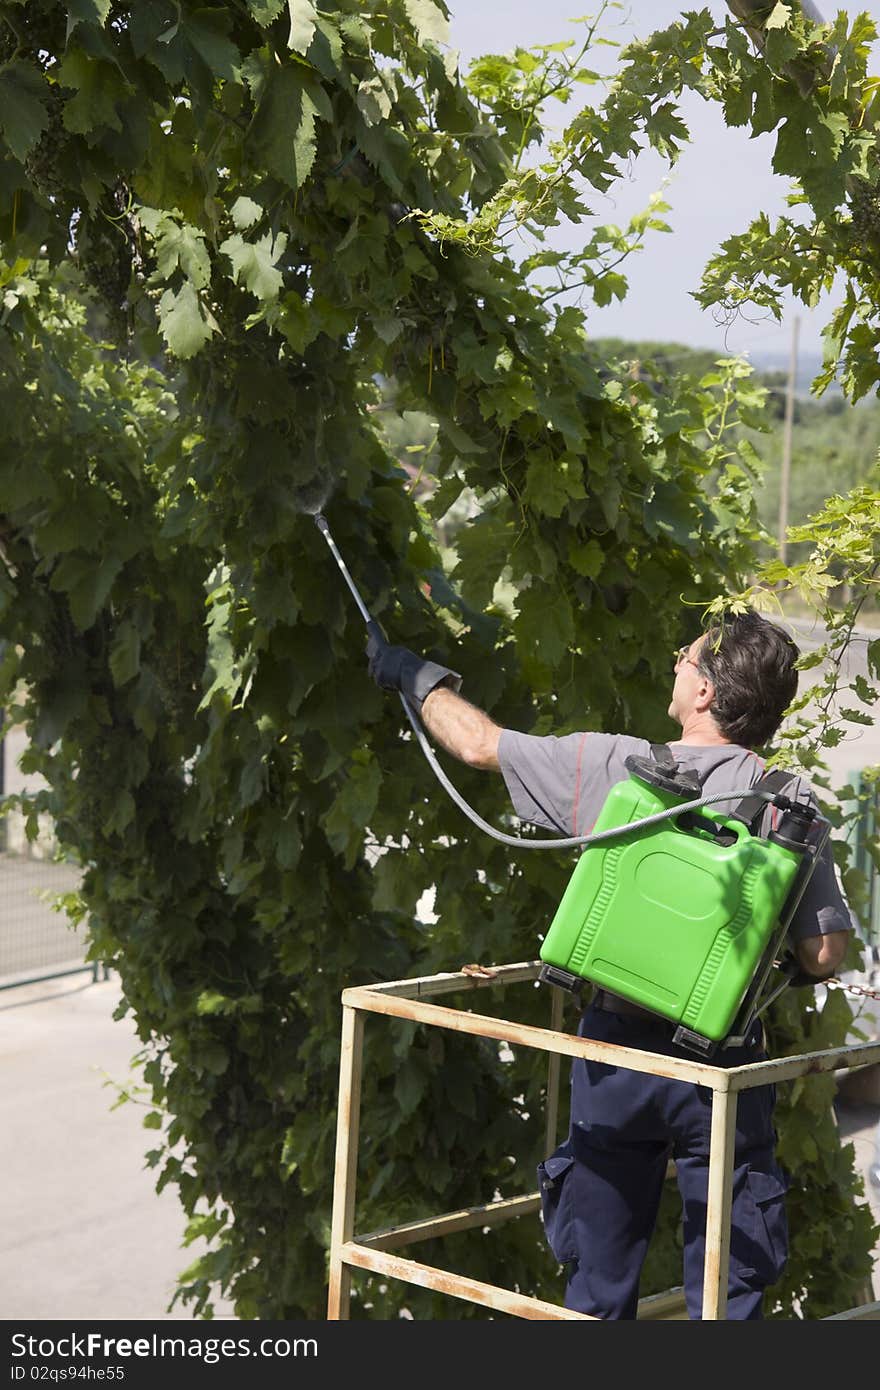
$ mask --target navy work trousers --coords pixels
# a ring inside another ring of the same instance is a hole
[[[683,1280],[689,1318],[701,1318],[712,1098],[711,1089],[577,1058],[572,1065],[571,1119],[568,1139],[538,1167],[546,1237],[557,1259],[569,1269],[564,1306],[607,1319],[634,1319],[637,1315],[640,1274],[657,1215],[668,1159],[674,1159],[683,1210]],[[780,1277],[788,1252],[784,1176],[775,1159],[774,1087],[764,1085],[740,1092],[737,1108],[727,1318],[736,1320],[761,1319],[763,1290]],[[695,1055],[673,1045],[670,1024],[606,1012],[588,1006],[580,1020],[579,1036],[693,1060]],[[758,1024],[744,1046],[718,1051],[712,1059],[714,1065],[734,1066],[765,1059]]]

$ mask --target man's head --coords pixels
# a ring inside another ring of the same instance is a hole
[[[782,629],[752,610],[726,618],[720,628],[713,628],[679,652],[675,666],[675,682],[668,713],[686,729],[709,716],[724,740],[752,749],[766,745],[778,729],[785,711],[797,692],[798,674],[795,665],[800,653],[795,643]]]

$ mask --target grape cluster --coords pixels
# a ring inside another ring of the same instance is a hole
[[[24,164],[29,181],[35,192],[51,200],[56,200],[70,187],[69,178],[76,173],[76,161],[71,159],[71,146],[73,138],[63,125],[63,111],[66,102],[58,83],[47,83],[45,100],[49,119],[49,123],[37,142],[26,156]]]
[[[880,185],[859,181],[853,188],[850,195],[850,207],[851,211],[850,226],[854,252],[865,257],[878,257],[880,253]]]
[[[135,229],[125,211],[128,205],[128,189],[120,185],[103,200],[110,205],[104,209],[100,207],[93,213],[83,212],[77,221],[74,240],[77,260],[83,275],[95,291],[107,313],[114,331],[123,338],[128,333],[130,316],[130,290],[137,260],[137,245]]]

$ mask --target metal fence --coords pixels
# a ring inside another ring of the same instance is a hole
[[[82,874],[76,866],[3,850],[0,854],[0,989],[90,969],[96,979],[99,966],[86,961],[87,933],[84,921],[75,928],[64,911],[54,908],[60,896],[77,888]]]
[[[45,814],[38,817],[38,835],[33,842],[28,837],[25,818],[16,796],[40,785],[41,779],[22,773],[18,760],[27,745],[24,732],[17,726],[6,727],[0,711],[0,990],[88,970],[96,980],[102,967],[86,960],[88,941],[85,920],[75,926],[58,899],[78,888],[82,871],[76,866],[58,859],[53,825]]]

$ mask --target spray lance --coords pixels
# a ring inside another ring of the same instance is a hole
[[[771,970],[830,830],[829,821],[780,793],[788,773],[768,773],[756,787],[703,795],[697,778],[679,769],[667,745],[653,745],[650,759],[631,754],[625,760],[630,779],[611,788],[591,835],[534,839],[499,832],[472,809],[441,769],[411,702],[401,689],[400,701],[418,744],[441,785],[469,819],[492,838],[516,849],[586,847],[627,836],[626,845],[581,855],[541,946],[539,980],[579,994],[585,981],[620,994],[677,1024],[672,1041],[703,1057],[711,1057],[717,1047],[743,1041],[752,1022],[797,977],[797,962],[791,953],[779,964],[783,982],[767,990]],[[312,512],[373,639],[385,643],[385,634],[367,608],[336,545],[322,512]],[[756,829],[768,802],[784,810],[782,819],[765,840]],[[718,801],[739,803],[719,824],[693,813]],[[669,820],[676,822],[671,835],[659,830],[656,838],[632,834]]]
[[[772,793],[749,788],[736,791],[710,794],[685,802],[630,823],[591,835],[559,838],[531,838],[509,835],[496,829],[478,815],[453,785],[440,765],[427,739],[420,720],[406,696],[399,691],[401,703],[419,746],[438,780],[455,803],[476,826],[496,840],[519,849],[561,848],[590,845],[615,838],[717,802],[737,802],[748,796],[755,796],[765,801],[783,805],[787,799]],[[384,642],[386,638],[381,626],[370,614],[334,540],[324,515],[319,510],[314,513],[315,523],[326,541],[364,621],[368,634]],[[792,809],[792,802],[785,809]]]

